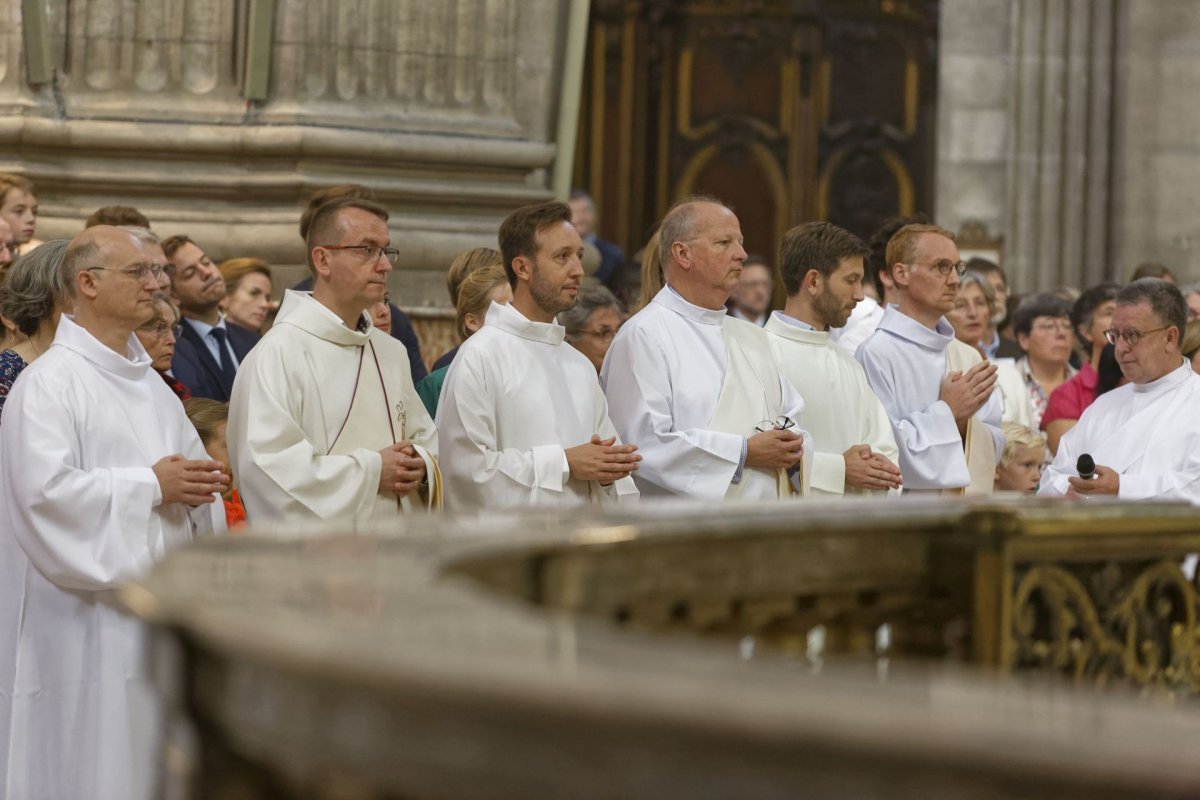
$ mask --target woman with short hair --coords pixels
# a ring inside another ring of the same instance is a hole
[[[0,353],[0,414],[14,381],[27,366],[46,352],[53,342],[61,314],[70,310],[70,298],[59,268],[70,240],[61,239],[47,242],[14,261],[8,271],[7,278],[0,290],[0,314],[14,330],[17,339]]]

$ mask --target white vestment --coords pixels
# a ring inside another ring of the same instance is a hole
[[[861,345],[874,334],[882,319],[885,310],[881,304],[869,296],[865,296],[855,306],[845,326],[830,331],[831,339],[853,356]]]
[[[636,497],[639,492],[629,476],[607,486],[571,478],[564,449],[588,443],[595,434],[606,440],[615,434],[594,366],[584,355],[564,341],[565,329],[559,324],[532,322],[510,305],[491,304],[483,327],[462,344],[446,377],[437,411],[447,509],[473,511],[532,506],[570,506]]]
[[[967,489],[973,492],[990,493],[994,475],[979,474],[987,470],[969,470],[967,454],[950,406],[939,399],[942,382],[948,370],[948,352],[954,351],[956,363],[950,366],[950,371],[961,370],[982,360],[977,351],[955,340],[952,328],[944,317],[939,319],[936,330],[931,330],[892,306],[888,308],[876,334],[858,349],[856,358],[864,368],[870,386],[881,401],[890,419],[900,455],[899,463],[906,493],[923,490]],[[990,453],[993,469],[1003,449],[1004,438],[1001,432],[1001,405],[998,393],[994,390],[989,399],[973,418],[978,434],[969,439],[989,437],[994,451]]]
[[[221,500],[192,510],[180,503],[165,504],[152,465],[172,454],[207,461],[202,443],[174,394],[151,368],[151,358],[131,334],[125,356],[112,350],[63,315],[52,347],[20,374],[5,405],[0,435],[0,730],[0,798],[145,798],[152,792],[157,773],[159,724],[156,697],[147,672],[143,625],[114,608],[114,590],[123,582],[140,576],[169,551],[197,536],[225,530]]]
[[[747,439],[755,434],[758,423],[786,416],[799,426],[805,403],[794,387],[781,376],[764,330],[727,314],[724,309],[711,310],[690,304],[668,285],[621,327],[606,357],[600,376],[613,422],[623,441],[638,445],[643,460],[633,477],[644,498],[676,496],[715,500],[738,497],[749,500],[779,499],[791,495],[777,471],[744,467],[739,483],[733,484]],[[811,437],[798,428],[794,430],[806,438],[804,467],[799,474],[805,489],[811,469]]]
[[[1186,359],[1179,368],[1149,384],[1127,384],[1100,395],[1084,412],[1075,426],[1062,437],[1056,457],[1043,474],[1038,493],[1042,495],[1064,495],[1070,487],[1067,478],[1078,475],[1076,469],[1079,455],[1090,454],[1096,465],[1109,467],[1120,474],[1118,498],[1132,500],[1163,499],[1185,500],[1200,505],[1200,385],[1200,376],[1194,373]]]
[[[400,499],[379,493],[383,449],[404,439],[410,440],[426,466],[430,500],[439,495],[436,429],[413,387],[406,350],[401,342],[372,326],[364,314],[363,331],[349,329],[337,315],[307,293],[288,290],[273,327],[240,364],[230,402],[228,444],[232,467],[249,523],[337,522],[353,529],[393,530],[402,524],[402,514],[430,503],[414,495]]]
[[[894,463],[898,463],[899,453],[886,411],[868,385],[863,369],[846,351],[832,341],[829,332],[799,326],[777,310],[767,321],[765,328],[783,376],[795,386],[804,399],[804,428],[812,434],[814,451],[811,484],[813,494],[842,496],[845,492],[845,460],[843,454],[851,446],[865,444]],[[888,492],[850,489],[850,493],[884,495]]]

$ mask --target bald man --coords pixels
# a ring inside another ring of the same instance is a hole
[[[643,459],[634,478],[643,498],[672,497],[718,500],[773,500],[789,498],[807,491],[805,434],[799,427],[804,403],[798,392],[781,374],[766,333],[758,326],[726,314],[725,303],[738,284],[746,256],[739,221],[731,209],[713,198],[690,198],[668,212],[660,229],[660,250],[666,284],[648,305],[623,325],[606,356],[601,375],[611,417],[621,441],[638,443]]]
[[[135,235],[118,228],[97,225],[73,239],[60,265],[76,314],[62,317],[52,346],[23,372],[7,400],[0,440],[0,624],[0,797],[149,797],[153,788],[157,733],[155,697],[146,673],[142,627],[112,604],[115,587],[146,572],[162,555],[202,534],[225,528],[220,495],[226,484],[220,463],[209,458],[177,399],[151,366],[152,361],[133,332],[152,316],[159,269]]]

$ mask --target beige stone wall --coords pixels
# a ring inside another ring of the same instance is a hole
[[[1118,91],[1121,99],[1118,128],[1120,142],[1114,210],[1114,254],[1125,278],[1136,264],[1146,261],[1162,261],[1187,280],[1200,280],[1200,92],[1200,3],[1184,0],[1128,0],[1128,23],[1120,50]]]
[[[405,306],[446,305],[442,273],[456,252],[495,242],[496,225],[511,208],[550,196],[567,0],[276,0],[270,35],[270,82],[265,100],[247,100],[243,89],[250,36],[248,18],[257,0],[44,0],[47,36],[31,46],[46,48],[55,72],[51,82],[32,86],[27,79],[23,0],[0,0],[0,169],[22,171],[39,185],[42,237],[71,236],[95,207],[118,201],[136,206],[149,216],[160,235],[188,232],[216,259],[253,254],[292,269],[283,282],[302,274],[303,249],[297,233],[298,213],[314,188],[355,181],[371,185],[392,212],[391,231],[403,254],[393,281],[394,292]]]

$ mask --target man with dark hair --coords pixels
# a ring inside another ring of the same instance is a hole
[[[1041,427],[1041,421],[1051,393],[1074,376],[1076,371],[1069,362],[1072,352],[1073,328],[1070,316],[1072,304],[1053,293],[1043,293],[1024,299],[1014,315],[1013,328],[1018,344],[1026,354],[1015,363],[1030,396],[1032,414],[1029,426],[1036,430]]]
[[[844,349],[830,341],[830,329],[844,323],[863,296],[864,259],[870,252],[865,243],[848,231],[826,222],[809,222],[787,231],[781,242],[779,256],[780,271],[788,297],[784,310],[772,313],[765,328],[783,375],[799,390],[805,402],[804,421],[813,438],[814,457],[811,484],[814,495],[838,495],[899,490],[902,478],[896,465],[899,455],[887,413],[868,385],[863,369]]]
[[[868,245],[870,252],[865,264],[865,269],[875,289],[876,298],[864,296],[844,325],[831,331],[831,338],[853,356],[857,350],[876,330],[888,305],[898,304],[899,298],[887,268],[886,249],[889,241],[894,234],[907,224],[929,224],[927,215],[919,213],[911,216],[899,216],[888,219],[872,236]]]
[[[666,285],[620,329],[604,361],[601,378],[617,430],[624,440],[637,442],[644,459],[634,478],[643,495],[708,499],[779,500],[807,492],[811,468],[810,436],[797,426],[805,403],[791,383],[782,377],[764,330],[727,314],[725,304],[737,284],[746,255],[739,221],[731,209],[712,197],[692,197],[680,202],[665,215],[660,231],[659,248]]]
[[[730,299],[729,313],[736,317],[753,323],[761,327],[765,325],[771,308],[771,303],[774,286],[773,273],[765,259],[756,255],[748,255],[743,265],[738,285]]]
[[[74,313],[61,316],[52,347],[22,372],[5,404],[0,442],[0,642],[0,796],[8,798],[149,798],[154,790],[153,764],[159,752],[157,703],[141,623],[118,610],[112,599],[115,588],[144,574],[167,553],[201,535],[225,530],[220,493],[227,485],[220,462],[210,459],[178,400],[152,368],[152,361],[133,332],[153,316],[157,269],[135,236],[113,226],[89,227],[72,240],[59,267]]]
[[[174,377],[186,386],[193,396],[204,397],[224,402],[229,400],[239,365],[260,338],[258,333],[227,322],[220,310],[220,304],[226,294],[226,286],[218,268],[188,235],[176,235],[162,241],[162,250],[168,260],[172,299],[180,309],[182,333],[177,342],[171,370]]]
[[[133,227],[151,229],[151,224],[147,217],[135,208],[130,206],[116,205],[100,207],[90,215],[85,222],[85,229],[99,225],[107,225],[119,227]]]
[[[312,196],[301,216],[299,227],[300,237],[307,242],[308,231],[314,217],[321,206],[329,202],[349,198],[357,198],[378,204],[376,194],[368,187],[357,184],[342,184],[318,190]],[[421,352],[419,339],[408,315],[389,301],[388,306],[391,318],[391,335],[403,343],[406,349],[412,380],[414,385],[428,374]],[[314,278],[310,275],[294,286],[293,290],[305,292],[312,291]]]
[[[997,367],[983,360],[976,349],[957,340],[945,314],[953,309],[965,263],[960,260],[953,233],[932,225],[907,225],[894,234],[887,246],[888,273],[899,295],[899,304],[888,308],[875,335],[857,350],[856,357],[865,370],[870,385],[888,412],[899,450],[905,491],[937,491],[953,494],[989,494],[993,490],[995,467],[1003,448],[1000,399],[994,392]]]
[[[571,191],[569,201],[573,224],[584,242],[596,248],[600,255],[600,264],[593,275],[603,285],[609,285],[625,259],[622,249],[615,244],[599,238],[595,229],[596,214],[593,200],[586,190],[576,188]]]
[[[1179,349],[1187,318],[1187,309],[1182,295],[1174,285],[1160,279],[1150,278],[1133,282],[1119,291],[1107,339],[1115,345],[1117,361],[1128,383],[1101,395],[1083,412],[1078,424],[1063,436],[1056,457],[1043,476],[1039,494],[1084,497],[1107,495],[1129,500],[1178,499],[1200,505],[1200,417],[1195,413],[1200,404],[1200,379]],[[1095,467],[1091,480],[1080,476],[1080,460],[1086,454]]]
[[[583,277],[583,242],[571,222],[571,210],[560,201],[519,208],[506,218],[499,229],[500,251],[514,296],[510,305],[491,305],[482,328],[463,343],[447,375],[438,409],[438,426],[441,434],[447,505],[452,510],[475,511],[528,506],[571,506],[637,496],[637,490],[629,476],[641,459],[635,446],[618,441],[592,364],[583,354],[564,342],[565,330],[555,317],[575,306]]]
[[[369,200],[346,196],[323,204],[313,215],[307,231],[308,264],[315,281],[312,293],[287,290],[273,327],[241,364],[231,397],[228,427],[229,454],[249,522],[260,524],[336,522],[350,529],[397,530],[402,515],[420,508],[439,508],[441,489],[437,464],[438,432],[415,391],[403,345],[373,326],[368,310],[387,294],[387,277],[399,253],[390,243],[386,210]]]

